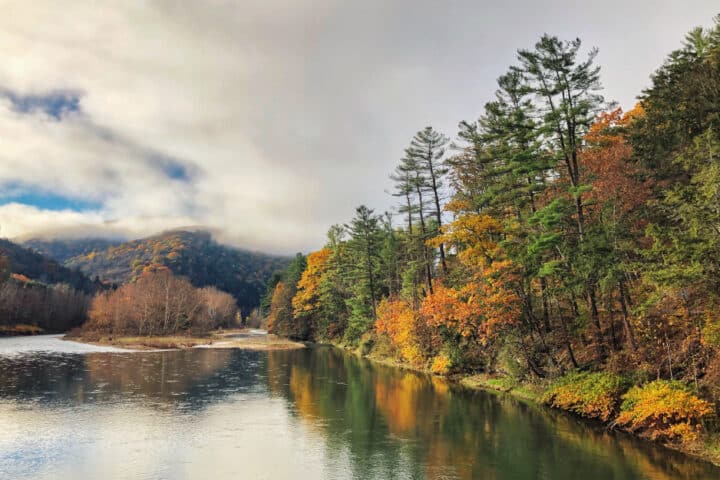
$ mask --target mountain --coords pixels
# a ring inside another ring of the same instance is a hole
[[[95,290],[95,286],[91,280],[79,270],[66,267],[54,259],[49,258],[35,251],[5,239],[0,239],[0,255],[7,264],[3,266],[11,273],[17,274],[42,283],[49,284],[65,283],[76,289],[89,293]]]
[[[52,239],[35,238],[21,242],[23,246],[30,248],[40,254],[62,263],[74,257],[88,254],[93,251],[100,251],[122,243],[122,240],[111,240],[103,238]]]
[[[258,305],[268,280],[273,273],[286,267],[291,259],[285,257],[268,255],[230,247],[216,243],[208,232],[198,231],[171,231],[143,239],[107,245],[98,244],[100,248],[89,248],[95,240],[63,240],[58,246],[47,242],[38,245],[42,251],[54,252],[61,257],[72,251],[82,252],[63,261],[66,267],[79,269],[91,278],[99,277],[104,282],[120,284],[132,281],[145,271],[159,267],[166,267],[178,275],[185,276],[197,287],[214,286],[233,295],[245,314]]]

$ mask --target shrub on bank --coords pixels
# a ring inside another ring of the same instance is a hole
[[[701,420],[714,412],[710,403],[695,396],[689,388],[681,383],[676,381],[657,380],[640,386],[633,387],[624,395],[620,414],[615,423],[619,426],[652,440],[688,442],[696,441],[702,429]]]
[[[542,401],[551,406],[576,413],[585,417],[608,421],[617,411],[621,396],[628,386],[625,379],[617,375],[606,372],[593,373],[589,372],[572,372],[556,380],[544,393]]]
[[[449,357],[443,353],[442,353],[434,358],[431,367],[432,373],[440,375],[446,375],[449,373],[452,363]]]

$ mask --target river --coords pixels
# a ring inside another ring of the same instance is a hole
[[[272,352],[201,349],[155,352],[124,352],[63,341],[55,336],[0,338],[0,479],[19,479],[487,479],[607,480],[612,479],[720,479],[720,469],[671,451],[618,434],[561,413],[501,395],[467,390],[435,378],[374,364],[328,347]]]

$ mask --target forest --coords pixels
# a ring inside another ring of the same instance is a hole
[[[85,321],[87,308],[92,294],[101,286],[91,280],[79,271],[70,269],[36,252],[4,239],[0,239],[0,335],[27,334],[46,332],[63,332],[80,325]]]
[[[497,80],[497,91],[476,120],[462,120],[451,137],[431,127],[422,128],[410,141],[391,174],[397,209],[383,214],[361,205],[347,223],[330,227],[324,247],[305,256],[299,253],[283,274],[273,278],[263,303],[270,331],[289,337],[340,344],[377,357],[397,359],[410,366],[445,375],[483,372],[512,382],[543,384],[543,400],[551,405],[602,420],[651,439],[690,445],[706,442],[718,431],[715,413],[720,403],[720,130],[720,16],[711,28],[695,28],[652,75],[649,87],[639,94],[637,105],[625,112],[603,97],[596,49],[586,49],[579,39],[566,41],[546,34],[530,49],[519,49],[514,64]]]
[[[63,263],[67,268],[80,270],[91,278],[97,278],[106,283],[120,285],[137,280],[145,272],[160,267],[166,267],[176,275],[188,278],[195,287],[214,286],[233,295],[246,316],[258,304],[268,280],[276,270],[281,270],[287,266],[289,258],[243,250],[223,245],[215,241],[208,231],[173,230],[149,237],[125,242],[112,242],[89,239],[77,239],[73,241],[56,240],[49,242],[31,240],[25,244],[43,252],[51,253],[56,259],[64,258]]]
[[[174,231],[139,240],[124,242],[81,238],[75,239],[31,240],[22,245],[0,239],[0,335],[8,335],[67,332],[74,329],[73,334],[89,338],[105,334],[110,335],[159,336],[204,334],[219,327],[235,326],[243,307],[248,311],[259,303],[262,290],[272,271],[285,266],[289,262],[286,258],[239,250],[216,243],[207,232]],[[92,281],[81,269],[95,274]]]

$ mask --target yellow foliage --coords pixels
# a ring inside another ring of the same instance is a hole
[[[440,354],[434,358],[431,368],[432,373],[443,375],[448,374],[451,367],[451,360],[444,354]]]
[[[328,261],[331,255],[331,250],[327,247],[307,255],[307,265],[297,285],[297,291],[292,300],[293,311],[295,316],[300,316],[317,308],[320,286],[327,269]]]
[[[388,335],[395,346],[399,348],[401,354],[404,359],[412,364],[419,365],[424,361],[423,351],[420,347],[420,341],[418,333],[420,327],[420,319],[417,313],[409,302],[401,299],[384,299],[378,307],[377,312],[376,330],[379,333]]]
[[[491,261],[497,255],[499,247],[493,236],[503,231],[501,223],[489,215],[472,213],[465,213],[460,215],[451,223],[442,228],[442,234],[427,241],[430,246],[437,247],[441,244],[455,245],[458,249],[458,257],[463,264],[470,265]],[[463,202],[459,202],[453,207],[460,208],[464,206]]]
[[[697,440],[702,429],[700,421],[714,412],[712,405],[691,393],[688,388],[678,382],[659,380],[631,388],[623,397],[624,401],[616,423],[632,432],[638,433],[653,440],[662,440],[686,442],[692,442]]]

